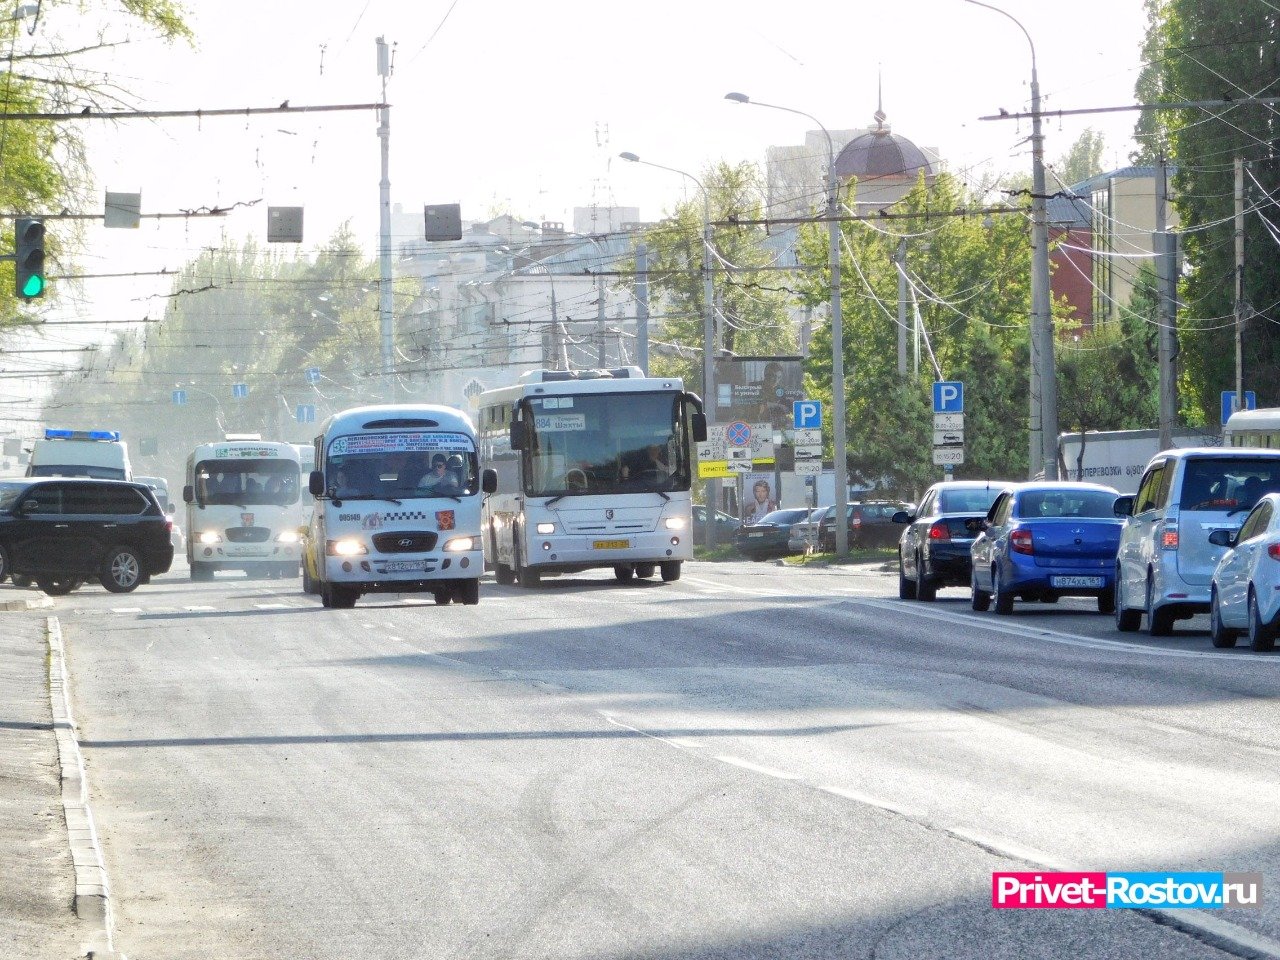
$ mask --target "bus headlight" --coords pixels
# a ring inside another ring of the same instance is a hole
[[[445,543],[444,548],[445,552],[463,552],[475,549],[475,538],[471,537],[458,537],[450,540]]]
[[[297,530],[287,529],[278,534],[275,540],[279,543],[293,544],[299,542],[299,536]]]
[[[348,538],[348,539],[333,540],[327,541],[326,552],[330,555],[347,557],[367,554],[367,547],[358,540]]]
[[[555,533],[556,527],[554,523],[550,522],[537,523],[536,532],[541,535],[547,535]]]
[[[220,543],[222,539],[221,535],[215,531],[209,530],[198,533],[198,541],[202,544],[213,544]]]
[[[677,530],[684,529],[686,525],[686,521],[681,517],[672,517],[665,519],[664,524],[665,528],[671,530]]]

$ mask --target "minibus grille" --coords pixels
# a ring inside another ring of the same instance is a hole
[[[434,532],[421,531],[400,531],[375,534],[372,538],[376,550],[380,553],[402,553],[411,552],[415,553],[428,552],[434,549],[439,536]]]
[[[270,537],[271,531],[269,527],[235,527],[227,528],[225,532],[227,541],[237,543],[259,543],[267,541]]]

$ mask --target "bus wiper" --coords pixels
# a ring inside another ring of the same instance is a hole
[[[392,497],[381,495],[349,495],[341,499],[348,500],[381,500],[392,503],[398,506],[403,505],[403,501]]]
[[[544,506],[549,507],[555,503],[565,498],[566,494],[563,494],[552,497],[545,502]]]

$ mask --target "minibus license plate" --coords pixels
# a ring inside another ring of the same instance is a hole
[[[603,550],[612,549],[626,549],[630,547],[630,541],[625,539],[620,540],[598,540],[593,542],[593,549]]]
[[[397,572],[420,571],[425,570],[427,561],[423,560],[415,560],[411,561],[390,561],[385,564],[385,568],[386,572]]]

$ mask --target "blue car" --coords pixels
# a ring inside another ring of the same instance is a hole
[[[1117,492],[1108,486],[1070,482],[1037,482],[1008,487],[996,498],[971,549],[973,610],[984,611],[993,606],[997,614],[1011,614],[1015,596],[1025,601],[1055,602],[1061,596],[1096,596],[1099,613],[1113,613],[1115,605],[1115,565],[1124,520],[1113,513]]]

